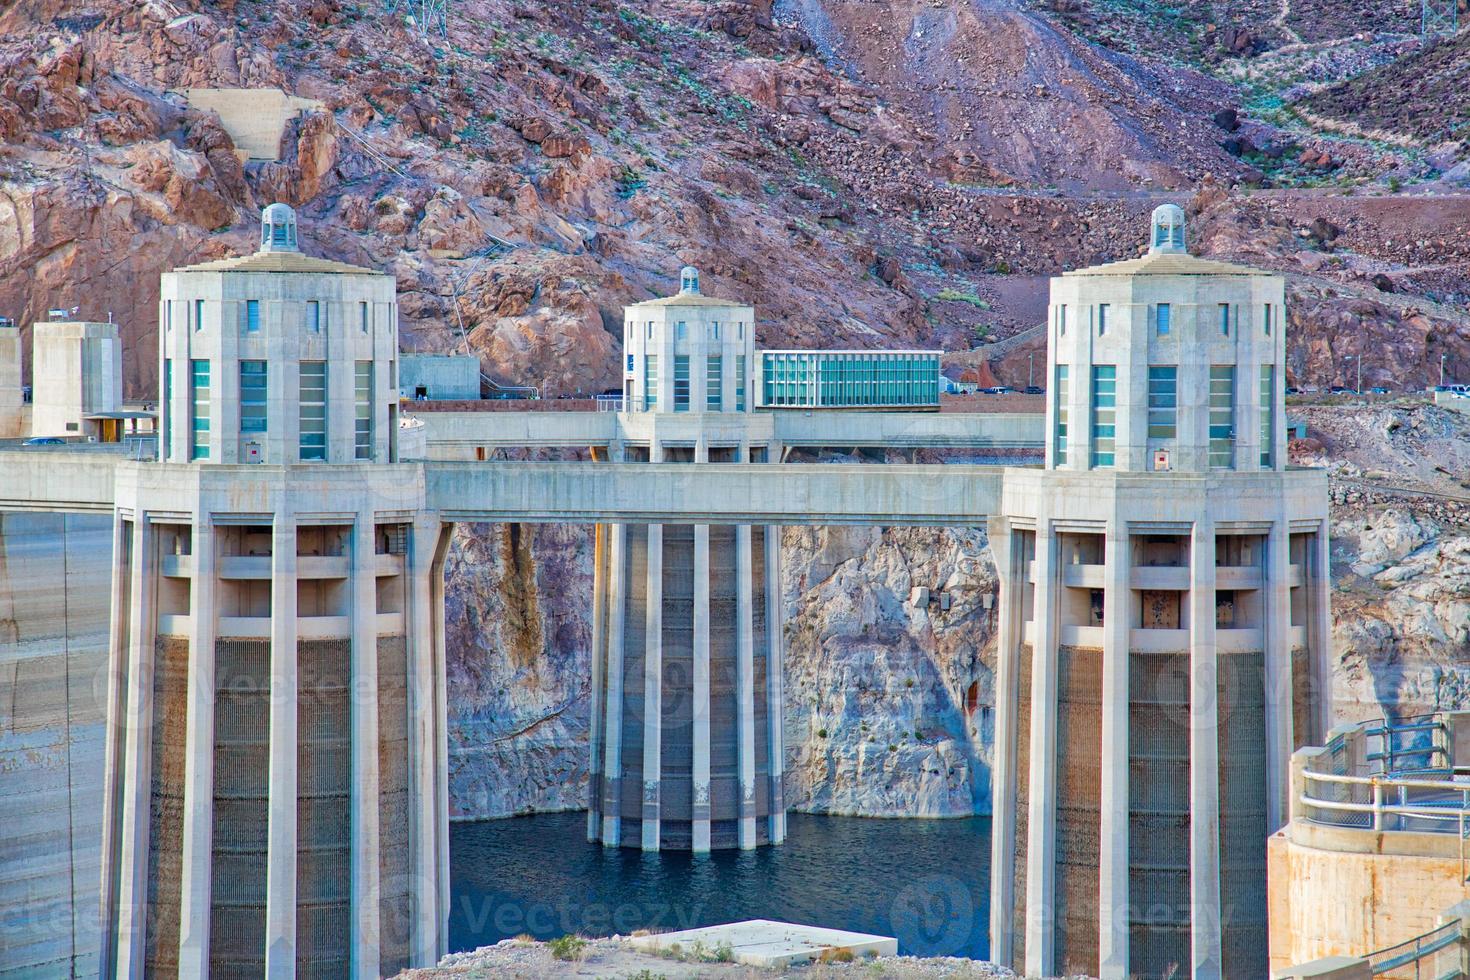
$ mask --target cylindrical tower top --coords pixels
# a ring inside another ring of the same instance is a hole
[[[1174,204],[1164,204],[1155,209],[1152,215],[1151,224],[1150,253],[1187,253],[1186,226],[1185,214],[1182,208]]]
[[[689,265],[680,270],[680,291],[675,295],[646,301],[626,307],[624,322],[624,410],[631,412],[748,412],[755,402],[750,396],[755,364],[753,307],[701,293],[698,270]]]
[[[1138,258],[1071,271],[1052,280],[1049,334],[1048,468],[1079,470],[1156,471],[1272,470],[1284,467],[1285,299],[1283,277],[1269,272],[1192,256],[1187,251],[1183,209],[1171,203],[1153,211],[1148,254]]]
[[[260,252],[299,252],[298,227],[297,216],[292,208],[282,203],[273,203],[262,210]]]

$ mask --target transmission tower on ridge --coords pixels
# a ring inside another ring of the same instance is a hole
[[[390,14],[403,10],[413,27],[421,36],[427,38],[431,33],[447,38],[447,12],[449,0],[385,0],[385,11]]]
[[[1421,18],[1421,33],[1427,39],[1443,35],[1454,36],[1458,30],[1458,0],[1421,0],[1422,7]]]

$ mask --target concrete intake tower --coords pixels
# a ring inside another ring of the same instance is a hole
[[[1284,406],[1284,282],[1279,275],[1194,257],[1185,250],[1184,211],[1170,204],[1155,211],[1147,256],[1067,273],[1051,281],[1045,468],[1007,471],[1001,506],[989,529],[1001,583],[997,667],[991,913],[991,956],[1027,975],[1250,977],[1267,975],[1265,841],[1286,819],[1288,760],[1294,748],[1324,736],[1329,703],[1328,512],[1320,474],[1287,466]]]
[[[703,851],[782,842],[786,833],[782,786],[782,664],[779,595],[779,529],[757,525],[598,525],[594,553],[593,690],[588,837],[610,846]],[[628,306],[624,326],[625,365],[621,438],[609,451],[616,461],[655,463],[763,462],[780,454],[769,417],[753,414],[754,309],[701,294],[696,270],[685,268],[679,295]]]
[[[300,253],[292,209],[273,204],[265,211],[258,253],[176,270],[162,277],[160,309],[160,461],[119,464],[117,475],[102,886],[102,976],[377,977],[430,961],[444,952],[447,863],[441,583],[447,532],[426,505],[422,466],[397,462],[397,312],[393,277]]]

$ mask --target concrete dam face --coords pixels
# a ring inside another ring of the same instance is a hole
[[[0,897],[0,974],[86,976],[98,973],[98,888],[103,797],[112,522],[111,516],[0,512],[0,788]]]

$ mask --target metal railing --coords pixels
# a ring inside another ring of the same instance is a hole
[[[1426,833],[1458,833],[1462,840],[1470,839],[1470,782],[1447,780],[1343,775],[1308,771],[1303,772],[1305,785],[1301,801],[1308,819],[1322,824],[1380,831],[1402,831]]]
[[[1462,921],[1454,919],[1428,932],[1401,943],[1368,954],[1366,958],[1373,977],[1389,980],[1453,980],[1464,977],[1462,966]]]

